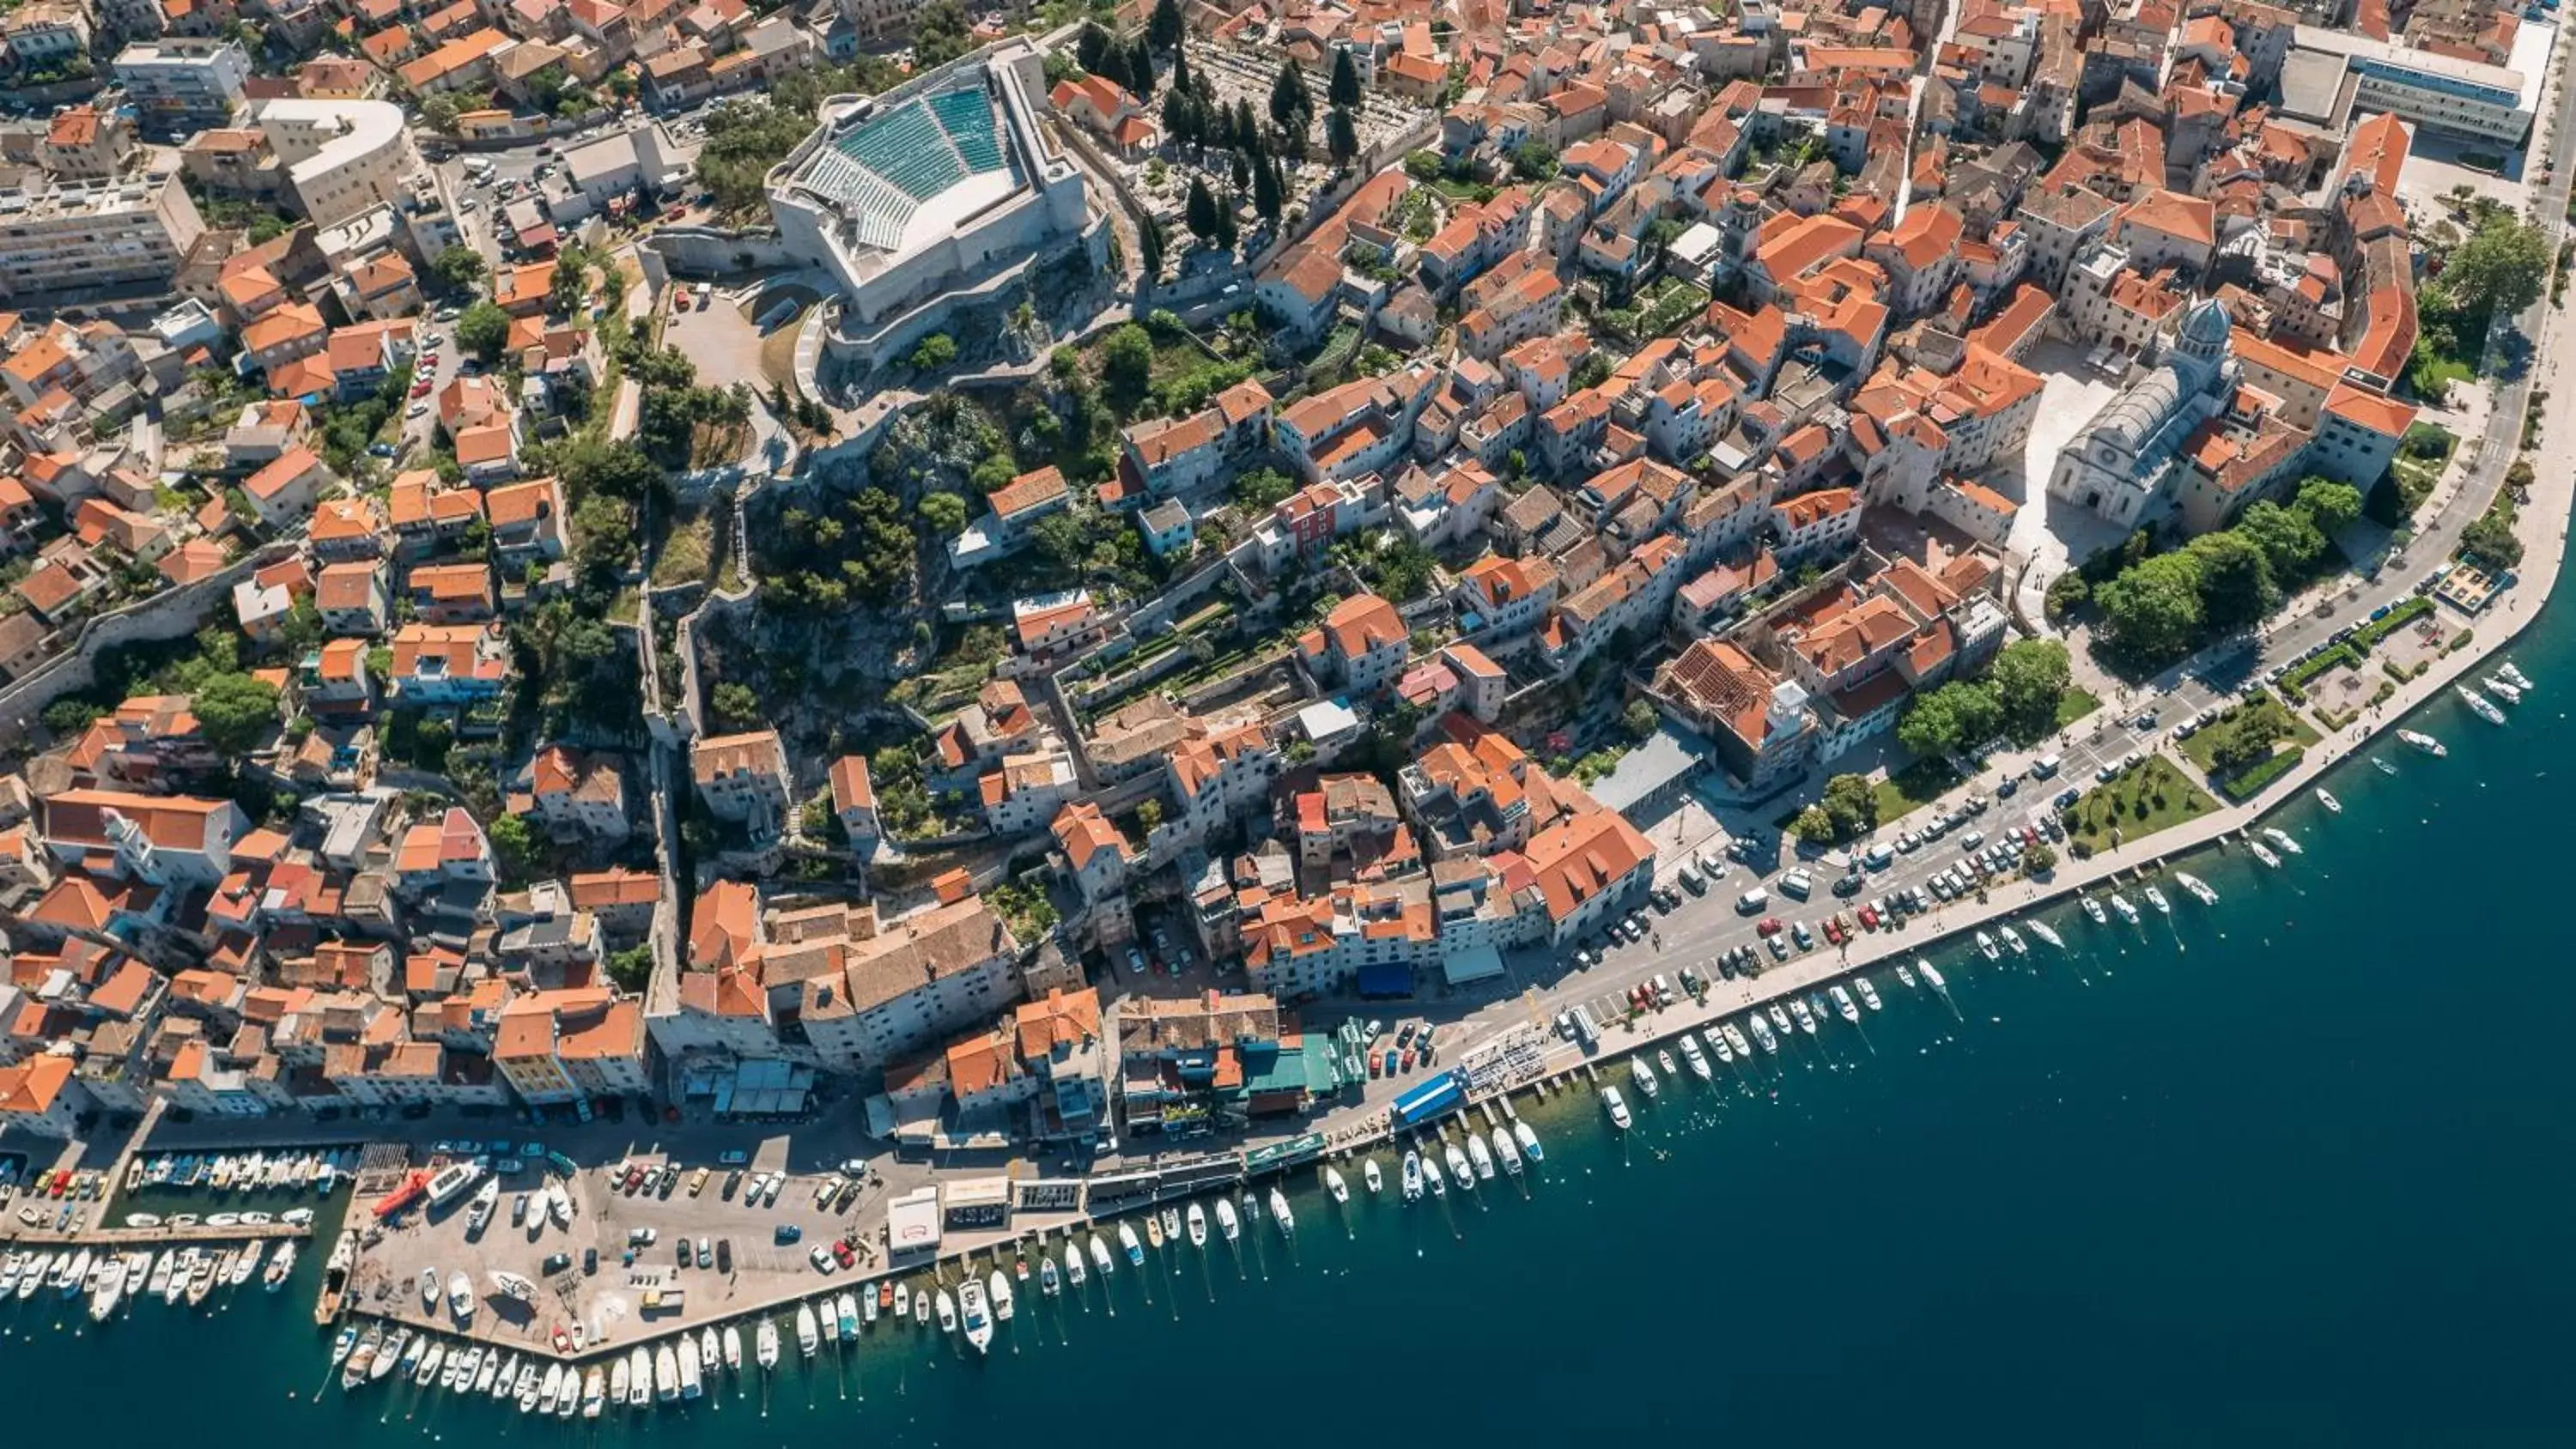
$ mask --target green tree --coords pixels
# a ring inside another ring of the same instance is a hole
[[[2043,876],[2055,868],[2058,862],[2057,853],[2051,845],[2043,840],[2031,846],[2024,852],[2021,862],[2024,875],[2035,878]]]
[[[915,508],[924,525],[935,535],[945,537],[957,535],[964,529],[968,518],[966,501],[955,492],[935,491],[924,495]]]
[[[1512,161],[1515,172],[1527,181],[1542,182],[1553,178],[1561,167],[1556,153],[1543,142],[1533,138],[1525,142],[1514,151]]]
[[[460,292],[471,290],[488,274],[488,266],[481,254],[470,246],[455,244],[443,249],[430,263],[430,270],[434,278],[448,290]]]
[[[1203,243],[1210,241],[1217,230],[1215,201],[1202,179],[1193,174],[1185,198],[1184,220],[1190,232]]]
[[[1797,814],[1789,828],[1791,833],[1806,843],[1820,846],[1832,843],[1836,838],[1836,825],[1831,815],[1820,805],[1810,805]]]
[[[1126,51],[1127,75],[1129,87],[1141,101],[1152,101],[1157,82],[1149,47],[1143,37],[1138,36]]]
[[[2465,315],[2476,318],[2518,314],[2539,298],[2546,284],[2552,262],[2550,241],[2540,228],[2500,208],[2490,212],[2465,242],[2453,251],[2435,285],[2439,296]]]
[[[494,818],[486,828],[486,837],[506,879],[523,880],[532,875],[541,860],[541,849],[526,816],[514,814],[502,814]]]
[[[2297,580],[2305,578],[2322,556],[2328,543],[2311,515],[2301,509],[2284,507],[2268,499],[2249,505],[2233,532],[2243,536],[2261,552],[2275,580]]]
[[[1654,734],[1658,723],[1658,716],[1649,702],[1642,697],[1629,702],[1622,714],[1623,727],[1632,739],[1641,741]]]
[[[2055,639],[2019,639],[2000,650],[1989,672],[1988,684],[2008,726],[2027,738],[2052,728],[2060,700],[2071,685],[2071,663],[2067,646]]]
[[[1336,106],[1327,114],[1325,129],[1328,156],[1338,166],[1347,166],[1357,157],[1359,149],[1358,135],[1351,111],[1347,107]]]
[[[1253,197],[1256,214],[1266,222],[1277,223],[1283,209],[1283,185],[1277,159],[1264,153],[1258,157],[1253,166]]]
[[[1140,265],[1143,276],[1148,283],[1159,281],[1164,261],[1164,239],[1159,219],[1148,213],[1143,219],[1139,234],[1140,248]]]
[[[2205,628],[2222,631],[2254,624],[2276,607],[2281,596],[2265,555],[2257,545],[2235,531],[2222,531],[2195,538],[2184,550],[2196,567]]]
[[[1915,754],[1927,757],[1945,755],[1989,740],[2001,726],[2003,714],[1991,690],[1979,683],[1955,680],[1914,697],[1898,725],[1898,741]]]
[[[1339,109],[1355,108],[1362,102],[1362,87],[1351,52],[1348,47],[1336,49],[1335,59],[1327,87],[1327,99],[1330,106]]]
[[[1113,330],[1102,343],[1102,382],[1113,396],[1130,400],[1141,398],[1150,385],[1154,348],[1151,336],[1143,326],[1130,321]]]
[[[457,322],[455,335],[460,348],[471,352],[488,363],[497,360],[506,344],[512,318],[495,303],[486,299],[479,300],[466,309]]]
[[[278,692],[276,687],[245,672],[231,671],[216,673],[202,682],[192,696],[191,706],[206,744],[220,754],[236,759],[261,743],[278,721]]]
[[[1171,51],[1180,43],[1183,32],[1183,18],[1176,0],[1157,0],[1149,18],[1147,32],[1150,42],[1157,50]]]
[[[612,953],[606,960],[605,967],[612,980],[622,991],[640,995],[648,988],[653,969],[653,954],[649,943]]]
[[[1311,114],[1312,100],[1305,84],[1301,66],[1293,55],[1284,58],[1275,77],[1268,104],[1269,113],[1274,124],[1286,131],[1301,130],[1304,122],[1300,118]]]
[[[925,371],[934,371],[948,367],[955,361],[958,349],[955,340],[947,334],[935,332],[921,339],[914,349],[910,359],[912,367]]]
[[[1229,252],[1233,250],[1238,240],[1238,214],[1241,202],[1239,193],[1230,189],[1216,205],[1216,227],[1213,241],[1218,250]]]
[[[1877,803],[1874,789],[1865,776],[1845,772],[1828,778],[1820,804],[1833,822],[1837,839],[1851,839],[1865,833],[1877,825]]]
[[[2212,764],[2221,771],[2241,770],[2270,759],[2279,741],[2289,736],[2287,719],[2276,705],[2266,704],[2242,709],[2225,725],[2211,752]]]
[[[748,685],[735,681],[721,681],[712,688],[708,701],[710,710],[720,725],[729,730],[747,730],[757,727],[765,717],[758,696]]]
[[[1236,504],[1251,512],[1266,512],[1287,498],[1296,489],[1293,480],[1276,468],[1263,467],[1241,474],[1236,479],[1231,490],[1231,496]]]
[[[2061,619],[2086,602],[2091,589],[2080,570],[2069,569],[2052,580],[2046,592],[2044,608],[2051,619]]]
[[[2187,554],[2167,554],[2146,559],[2099,588],[2095,595],[2111,637],[2124,652],[2139,660],[2164,660],[2184,654],[2202,629],[2204,617],[2197,562]]]
[[[915,60],[920,67],[929,68],[945,64],[965,53],[969,43],[970,23],[958,0],[933,0],[916,15],[913,30]]]
[[[1109,54],[1114,41],[1110,33],[1095,21],[1086,19],[1079,30],[1076,39],[1076,59],[1085,72],[1097,73],[1102,71],[1105,56]]]
[[[2297,510],[2306,514],[2319,529],[2329,533],[2359,519],[2363,505],[2363,494],[2351,485],[2320,477],[2311,477],[2302,482],[2293,504]]]

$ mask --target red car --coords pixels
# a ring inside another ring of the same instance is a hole
[[[1838,919],[1829,917],[1823,924],[1823,933],[1832,944],[1841,945],[1846,938]]]
[[[1784,928],[1778,918],[1764,917],[1757,926],[1757,934],[1766,938],[1777,934]]]
[[[832,1247],[833,1255],[844,1269],[851,1268],[855,1260],[855,1253],[847,1239],[836,1240]]]
[[[1880,918],[1871,906],[1863,906],[1858,913],[1858,920],[1864,928],[1874,931],[1879,928]]]

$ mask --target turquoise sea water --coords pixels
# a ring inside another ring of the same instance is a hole
[[[2303,804],[2280,819],[2309,849],[2280,873],[2228,856],[2193,864],[2225,898],[2125,932],[2054,914],[2074,953],[2009,970],[1937,951],[1962,1016],[1878,970],[1886,1011],[1794,1044],[1775,1074],[1668,1084],[1619,1140],[1587,1091],[1526,1111],[1550,1147],[1527,1201],[1505,1184],[1415,1207],[1362,1201],[1345,1223],[1310,1179],[1299,1179],[1293,1247],[1265,1222],[1247,1229],[1242,1255],[1178,1251],[1090,1286],[1087,1309],[1043,1302],[1030,1286],[989,1362],[968,1362],[935,1335],[881,1326],[849,1363],[822,1357],[735,1397],[594,1424],[546,1422],[400,1385],[322,1394],[326,1346],[310,1327],[311,1260],[286,1294],[233,1293],[221,1314],[189,1316],[149,1304],[101,1330],[66,1303],[0,1304],[0,1388],[22,1442],[134,1444],[176,1433],[356,1446],[471,1441],[983,1445],[1034,1438],[1070,1449],[1218,1436],[1469,1442],[1805,1442],[2485,1444],[2565,1443],[2576,1381],[2563,1367],[2576,1288],[2576,1139],[2566,833],[2576,809],[2576,646],[2562,612],[2513,655],[2543,686],[2499,731],[2444,703],[2418,718],[2453,747],[2441,763],[2388,747],[2398,778],[2356,764],[2334,778],[2342,816]]]

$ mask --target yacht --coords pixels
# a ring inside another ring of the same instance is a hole
[[[1693,1033],[1684,1032],[1679,1039],[1683,1057],[1691,1073],[1704,1083],[1713,1082],[1713,1073],[1701,1044]]]
[[[2537,687],[2528,676],[2511,662],[2506,662],[2498,665],[2496,672],[2498,676],[2514,687],[2527,693],[2532,691]]]
[[[1855,978],[1854,985],[1860,996],[1863,1005],[1871,1012],[1877,1012],[1883,1009],[1882,1001],[1872,982],[1865,976]]]
[[[2324,787],[2317,787],[2313,792],[2317,802],[2333,814],[2340,814],[2343,808],[2340,800]]]
[[[988,1352],[993,1334],[993,1323],[987,1308],[982,1285],[969,1273],[957,1292],[962,1305],[962,1323],[967,1342],[980,1353]]]
[[[2107,917],[2101,901],[2086,895],[2081,901],[2082,908],[2090,919],[2097,925],[2107,925]]]
[[[815,1354],[820,1344],[819,1326],[811,1303],[799,1303],[795,1319],[795,1329],[801,1356],[810,1360]]]
[[[2054,928],[2043,922],[2034,920],[2025,923],[2025,927],[2032,935],[2052,948],[2061,951],[2065,949],[2064,939]]]
[[[1363,1159],[1362,1167],[1363,1183],[1367,1192],[1373,1197],[1383,1190],[1383,1173],[1373,1157]]]
[[[1283,1235],[1293,1235],[1295,1224],[1290,1204],[1283,1191],[1275,1185],[1267,1193],[1267,1204],[1273,1219]]]
[[[1780,1003],[1775,1001],[1767,1005],[1767,1012],[1774,1029],[1785,1037],[1795,1029],[1790,1018]]]
[[[2277,848],[2288,855],[2304,855],[2304,848],[2295,838],[2282,829],[2267,826],[2262,829],[2262,835]]]
[[[1746,1022],[1754,1037],[1760,1044],[1766,1053],[1777,1055],[1779,1049],[1778,1042],[1771,1027],[1760,1014],[1748,1014]]]
[[[1749,1061],[1752,1055],[1752,1049],[1744,1034],[1731,1022],[1722,1022],[1719,1027],[1727,1044],[1732,1050],[1735,1056]]]
[[[2026,955],[2028,949],[2017,931],[2009,926],[2001,926],[1997,930],[2005,945],[2017,956]]]
[[[1659,1083],[1654,1069],[1642,1053],[1630,1059],[1631,1075],[1638,1089],[1646,1099],[1651,1100],[1659,1095]]]
[[[2493,675],[2482,681],[2482,687],[2491,695],[2509,704],[2520,704],[2523,699],[2523,690]]]
[[[1522,1155],[1510,1132],[1504,1127],[1498,1125],[1491,1129],[1490,1136],[1493,1150],[1506,1174],[1515,1178],[1523,1172],[1523,1160]]]
[[[764,1372],[773,1369],[778,1361],[780,1353],[780,1339],[775,1319],[764,1315],[758,1322],[755,1335],[755,1362]]]
[[[990,1274],[987,1286],[989,1303],[995,1323],[1009,1322],[1015,1314],[1015,1297],[1009,1276],[996,1269]]]
[[[2218,893],[2204,881],[2194,875],[2183,872],[2176,872],[2175,878],[2178,884],[2204,906],[2215,905],[2218,899]]]
[[[952,1333],[957,1330],[959,1321],[955,1299],[947,1288],[943,1286],[937,1290],[934,1302],[940,1328],[943,1333]]]
[[[1860,1021],[1859,1011],[1852,996],[1841,984],[1837,983],[1830,988],[1830,994],[1836,1011],[1847,1023],[1856,1024]]]
[[[2505,715],[2497,705],[2483,696],[2463,686],[2455,685],[2455,694],[2470,710],[2480,718],[2492,724],[2502,725],[2506,722]]]
[[[2447,757],[2447,748],[2437,739],[2427,734],[2411,730],[2402,729],[2397,733],[2402,742],[2426,754],[2438,758]]]
[[[1349,1193],[1346,1181],[1341,1173],[1335,1168],[1328,1165],[1324,1170],[1324,1177],[1328,1191],[1337,1205],[1347,1205],[1349,1201]]]
[[[2110,904],[2126,923],[2133,925],[2139,922],[2139,913],[2120,893],[2114,892],[2109,897]]]
[[[2261,841],[2248,838],[2245,843],[2249,853],[2269,868],[2278,869],[2282,863],[2280,857]]]
[[[1946,981],[1936,966],[1926,960],[1918,959],[1914,967],[1927,984],[1937,991],[1946,993]]]
[[[1207,1240],[1206,1216],[1198,1203],[1192,1202],[1186,1207],[1185,1218],[1187,1234],[1193,1247],[1203,1249]]]
[[[2000,960],[2000,952],[1993,937],[1983,930],[1975,932],[1974,939],[1977,949],[1990,962]]]
[[[1624,1100],[1615,1086],[1605,1085],[1602,1089],[1602,1101],[1616,1129],[1626,1130],[1631,1124],[1631,1116]]]
[[[1466,1149],[1478,1181],[1493,1181],[1496,1170],[1491,1154],[1484,1140],[1469,1129],[1466,1134]]]
[[[2171,905],[2158,886],[2151,883],[2143,886],[2143,892],[2152,907],[2161,915],[2171,915]]]
[[[1513,1124],[1513,1137],[1530,1162],[1535,1163],[1543,1161],[1544,1151],[1541,1140],[1532,1127],[1524,1121],[1515,1120]]]
[[[1815,1035],[1817,1030],[1814,1014],[1805,1001],[1792,997],[1789,1002],[1790,1013],[1795,1019],[1798,1029],[1811,1036]]]

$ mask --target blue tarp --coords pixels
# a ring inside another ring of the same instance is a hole
[[[1414,989],[1412,968],[1407,964],[1398,962],[1363,963],[1358,972],[1358,992],[1364,998],[1410,997]]]
[[[1440,1076],[1425,1081],[1397,1098],[1390,1108],[1397,1126],[1411,1126],[1427,1121],[1456,1109],[1463,1102],[1463,1088],[1456,1072],[1443,1072]]]

